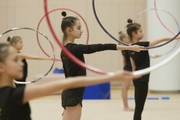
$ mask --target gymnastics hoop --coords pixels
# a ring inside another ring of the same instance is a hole
[[[58,44],[62,49],[65,54],[76,63],[81,66],[81,67],[86,68],[91,71],[101,74],[107,74],[111,75],[114,73],[112,72],[106,73],[101,70],[100,70],[96,68],[94,68],[88,65],[86,65],[82,62],[77,61],[78,59],[71,54],[59,41],[54,31],[53,30],[51,23],[49,19],[48,15],[46,15],[46,20],[50,30],[54,38]],[[134,75],[143,75],[148,73],[162,66],[171,60],[180,52],[180,48],[174,52],[171,56],[160,63],[151,67],[141,70],[133,72]],[[44,11],[46,14],[48,10],[47,9],[47,0],[44,0]],[[180,34],[180,30],[172,39],[173,40]]]
[[[50,44],[52,48],[53,54],[53,59],[54,57],[55,58],[55,55],[53,47],[51,42],[45,34],[37,30],[31,28],[25,27],[15,27],[17,28],[12,28],[8,30],[1,34],[0,33],[0,38],[7,33],[18,30],[23,30],[21,29],[26,30],[30,30],[40,34],[44,37],[46,38],[46,39]],[[49,74],[49,73],[52,69],[54,65],[55,61],[55,59],[54,59],[53,60],[52,64],[49,70],[42,76],[41,77],[31,81],[23,82],[15,81],[15,83],[22,84],[26,84],[33,83],[37,81],[38,81],[43,78],[47,75]]]
[[[137,22],[136,21],[143,13],[148,12],[152,10],[156,10],[154,9],[159,10],[165,12],[171,16],[174,20],[177,26],[178,26],[178,30],[180,31],[180,27],[178,22],[174,16],[169,12],[163,9],[159,8],[150,8],[146,9],[138,13],[134,19],[133,22]],[[177,40],[176,44],[174,45],[172,49],[171,49],[167,52],[163,54],[158,55],[158,57],[160,57],[166,55],[171,52],[175,49],[179,41]],[[164,27],[170,32],[173,34],[175,34],[175,33],[171,31],[164,25],[161,20],[158,21],[161,21],[161,25],[162,23]]]
[[[122,41],[117,39],[108,32],[103,26],[98,17],[96,12],[94,0],[92,0],[93,13],[94,13],[95,18],[97,21],[99,25],[106,34],[114,40],[124,45],[128,46],[130,45],[123,42]],[[147,49],[151,49],[160,47],[165,45],[169,43],[175,39],[172,39],[168,41],[159,45],[148,47],[144,47]]]
[[[58,43],[59,47],[61,47],[64,53],[72,60],[77,64],[80,66],[89,70],[96,73],[103,74],[113,75],[115,73],[111,72],[107,73],[103,71],[98,69],[85,64],[83,62],[79,61],[78,60],[78,59],[71,54],[59,41],[53,29],[49,18],[47,14],[46,16],[46,20],[50,30],[53,36],[57,43]],[[136,76],[143,75],[144,75],[162,66],[171,60],[180,52],[180,47],[179,49],[175,51],[172,55],[160,63],[148,68],[141,70],[139,70],[132,73]],[[48,10],[47,9],[47,0],[44,0],[44,10],[45,14],[46,14]],[[180,34],[180,30],[172,39],[173,40]]]
[[[160,18],[157,12],[156,0],[154,0],[154,7],[156,15],[159,21],[164,28],[170,32],[175,35],[176,33],[172,31],[166,26],[164,24]]]
[[[48,13],[47,4],[47,0],[44,0],[44,11],[46,16],[46,20],[49,27],[51,33],[57,43],[62,50],[70,59],[83,68],[87,69],[93,72],[100,74],[110,74],[110,75],[114,73],[112,72],[108,72],[108,73],[101,70],[93,67],[89,65],[87,65],[78,59],[67,50],[60,41],[56,35],[52,27],[49,17],[47,13]]]
[[[149,73],[154,70],[161,67],[166,64],[170,61],[177,55],[178,55],[178,54],[180,51],[180,46],[178,49],[167,58],[161,62],[155,65],[145,69],[139,70],[132,73],[135,75],[143,75]],[[172,38],[173,39],[175,39],[179,34],[180,36],[180,31]]]
[[[55,9],[54,9],[48,12],[47,15],[48,15],[53,12],[60,10],[64,10],[72,12],[80,17],[83,21],[86,27],[87,35],[87,39],[86,44],[88,44],[89,40],[89,29],[87,24],[85,20],[80,14],[73,10],[66,8],[57,8]],[[40,48],[46,56],[50,57],[44,50],[41,45],[39,41],[38,33],[36,33],[36,36],[38,44]],[[38,21],[37,30],[39,30],[40,25],[43,19],[45,18],[46,14],[40,19],[39,23]],[[60,59],[54,58],[58,61],[62,61]],[[54,50],[54,45],[53,48]]]
[[[133,72],[134,75],[140,75],[144,74],[149,73],[149,72],[161,67],[166,64],[170,61],[177,55],[178,55],[178,54],[180,51],[180,47],[166,59],[161,62],[160,63],[148,68],[141,70]],[[155,7],[154,8],[157,16],[162,25],[170,32],[174,34],[175,34],[175,33],[168,29],[163,23],[159,17],[157,13],[156,3],[154,1],[155,5],[154,3]],[[173,39],[175,39],[179,34],[180,36],[180,30],[179,33],[177,33]],[[153,0],[155,1],[157,0]]]

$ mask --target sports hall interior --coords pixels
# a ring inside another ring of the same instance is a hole
[[[152,10],[148,10],[150,8],[154,8],[154,0],[94,0],[96,12],[100,21],[106,30],[118,40],[118,32],[121,31],[126,32],[127,19],[130,18],[141,24],[143,30],[144,36],[143,40],[148,41],[155,39],[169,36],[170,37],[174,36],[170,30],[178,34],[178,22],[180,22],[180,15],[179,17],[180,6],[179,8],[180,0],[157,0],[157,11],[159,14],[160,19],[158,19],[154,9]],[[37,39],[36,32],[24,29],[12,31],[0,37],[0,42],[6,42],[7,37],[16,35],[22,37],[23,41],[23,47],[22,52],[43,57],[51,56],[55,53],[56,58],[60,60],[60,55],[61,49],[53,37],[49,28],[45,16],[43,19],[44,13],[44,0],[0,0],[0,13],[1,17],[0,22],[0,34],[12,28],[23,27],[31,28],[37,30],[37,29],[46,35],[53,45],[53,48],[43,35],[38,34],[40,45],[38,44]],[[174,58],[164,65],[152,71],[151,74],[149,84],[149,91],[142,116],[143,120],[180,120],[179,114],[180,112],[180,66],[179,62],[180,58],[180,54],[177,54]],[[74,42],[80,44],[84,44],[113,43],[118,44],[118,42],[114,40],[102,30],[94,15],[92,5],[92,0],[47,0],[48,11],[60,8],[67,8],[75,11],[83,17],[88,27],[85,24],[81,18],[76,14],[70,11],[66,10],[68,16],[75,16],[80,18],[83,31],[82,37]],[[83,104],[82,120],[133,120],[133,111],[124,111],[121,95],[122,82],[110,82],[109,91],[110,99],[84,99]],[[33,120],[58,120],[62,118],[62,113],[63,109],[61,106],[61,90],[60,92],[34,100],[30,102]],[[102,70],[108,72],[123,70],[122,51],[105,51],[103,52],[99,52],[92,54],[85,54],[85,58],[86,64]],[[52,66],[52,61],[44,61],[28,60],[28,76],[27,81],[38,79],[46,74]],[[151,59],[151,67],[162,62],[171,56],[180,46],[180,45],[177,41],[173,41],[167,45],[153,49],[149,49],[149,53],[162,55],[162,57]],[[61,42],[63,34],[60,27],[62,19],[61,13],[64,9],[60,9],[48,14],[50,18],[54,31]],[[44,78],[37,82],[37,85],[47,81],[56,80],[54,79],[64,80],[64,73],[54,73],[55,68],[61,69],[62,65],[61,61],[56,61],[50,72]],[[135,104],[134,101],[134,87],[132,82],[128,92],[128,102],[130,107],[134,108]],[[93,77],[100,76],[102,75],[87,70],[87,77]],[[145,13],[139,14],[139,13],[147,9]],[[94,89],[94,92],[100,92],[99,90]],[[164,26],[160,23],[163,22]]]

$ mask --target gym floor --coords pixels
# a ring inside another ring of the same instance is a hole
[[[121,96],[121,87],[119,86],[115,86],[111,87],[111,100],[84,100],[83,103],[83,110],[81,120],[132,120],[133,118],[133,112],[128,112],[123,111],[123,106]],[[149,98],[157,98],[153,100],[147,100],[145,106],[142,117],[143,120],[180,120],[179,114],[180,112],[180,92],[172,93],[161,93],[149,92],[148,97]],[[61,107],[60,94],[54,94],[56,95],[52,95],[35,100],[31,101],[30,103],[31,105],[32,115],[31,115],[33,120],[61,120],[62,118],[61,113],[62,115],[63,108]],[[133,98],[134,94],[134,90],[133,86],[131,86],[128,92],[128,94],[129,98]],[[129,100],[128,102],[130,107],[134,109],[134,100]],[[160,98],[164,96],[168,96],[170,99],[168,100],[164,100]]]

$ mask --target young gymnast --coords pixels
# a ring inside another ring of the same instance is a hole
[[[122,87],[121,94],[123,102],[124,107],[124,111],[133,111],[133,109],[129,107],[128,102],[128,91],[131,81],[124,81],[126,82],[122,82]],[[132,71],[132,69],[129,55],[129,51],[127,50],[122,50],[123,64],[123,69],[127,71]],[[131,42],[127,34],[126,34],[121,31],[119,33],[119,40],[120,40],[125,43],[127,44],[131,44]]]
[[[80,21],[78,18],[71,16],[66,17],[66,12],[62,12],[62,16],[64,16],[64,17],[61,24],[61,29],[64,35],[63,38],[63,43],[67,50],[68,50],[76,57],[83,62],[85,62],[83,53],[84,54],[89,54],[101,51],[108,50],[133,50],[138,52],[144,48],[140,46],[127,46],[112,44],[95,44],[87,45],[79,44],[75,44],[75,39],[80,38],[82,34],[81,25]],[[85,87],[80,87],[82,88],[69,89],[63,90],[61,97],[62,101],[62,107],[64,108],[63,115],[63,120],[80,120],[81,116],[82,102],[82,97],[84,93]],[[66,78],[76,76],[86,76],[86,70],[75,63],[68,58],[62,51],[60,57],[61,55],[61,58]]]
[[[4,43],[0,43],[0,120],[31,120],[31,115],[30,117],[31,112],[29,104],[29,101],[33,99],[51,94],[59,91],[63,89],[65,89],[79,87],[92,84],[97,84],[105,82],[108,82],[116,80],[130,80],[134,78],[133,74],[131,72],[123,71],[114,72],[114,74],[112,75],[106,75],[99,77],[87,78],[89,77],[81,77],[67,78],[67,80],[55,80],[42,83],[41,84],[37,83],[30,84],[22,86],[15,88],[13,84],[13,79],[16,78],[21,79],[23,76],[23,64],[17,52],[18,51],[8,44]]]
[[[122,82],[122,89],[121,93],[124,107],[124,111],[133,111],[133,109],[129,107],[128,102],[128,91],[131,81],[124,81],[126,82]],[[122,50],[123,64],[123,69],[128,71],[132,71],[132,68],[130,60],[129,51],[127,50]],[[127,44],[131,44],[131,41],[127,34],[126,34],[121,31],[119,33],[119,39],[123,42]],[[159,56],[155,54],[153,55],[149,55],[150,58],[156,58]]]
[[[47,58],[31,55],[30,55],[20,52],[21,49],[22,51],[23,45],[23,41],[21,37],[19,36],[11,36],[13,37],[8,37],[7,40],[10,44],[12,46],[17,50],[19,57],[22,61],[24,65],[23,68],[23,78],[19,79],[17,79],[15,78],[16,81],[25,82],[28,74],[28,64],[26,60],[26,59],[37,60],[52,60],[52,58]],[[16,87],[23,85],[24,84],[16,84]]]
[[[146,74],[148,75],[143,75],[143,76],[137,79],[133,80],[133,82],[135,89],[135,103],[134,118],[132,119],[137,120],[141,120],[141,115],[143,111],[144,106],[146,99],[148,91],[148,87],[149,79],[150,74]],[[142,46],[147,47],[153,46],[165,41],[167,41],[171,39],[170,37],[154,40],[149,42],[150,41],[139,41],[144,38],[143,37],[144,35],[142,31],[141,25],[137,23],[132,23],[132,20],[128,18],[127,33],[129,36],[133,45],[138,45]],[[141,51],[139,52],[131,51],[129,52],[131,64],[132,66],[132,70],[134,71],[139,70],[150,67],[149,51]],[[180,37],[179,35],[177,38],[178,40]]]

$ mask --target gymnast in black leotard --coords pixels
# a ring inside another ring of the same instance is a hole
[[[23,48],[23,41],[21,37],[19,36],[11,36],[13,37],[8,37],[7,40],[10,44],[11,45],[17,50],[18,54],[24,65],[23,68],[23,75],[22,79],[15,79],[16,81],[25,82],[28,75],[28,64],[26,60],[26,59],[37,60],[52,60],[52,58],[41,57],[32,55],[25,54],[19,51]],[[24,85],[22,84],[16,84],[16,87]]]
[[[65,18],[66,14],[65,12],[61,12],[64,17],[61,24],[61,29],[63,33],[63,43],[66,48],[75,56],[80,60],[83,62],[85,62],[84,58],[84,54],[89,54],[101,51],[108,50],[128,50],[132,49],[136,51],[140,51],[143,47],[139,46],[126,46],[114,44],[95,44],[87,45],[79,44],[75,44],[75,39],[80,38],[82,34],[81,25],[80,21],[78,18],[71,16],[66,17]],[[63,120],[72,120],[72,119],[76,120],[80,120],[81,114],[82,101],[82,97],[84,92],[84,87],[80,88],[63,90],[61,98],[62,98],[62,105],[64,109],[63,116]],[[72,61],[62,52],[61,53],[61,57],[63,66],[65,73],[65,77],[85,76],[86,76],[86,70],[83,68],[79,66]]]

